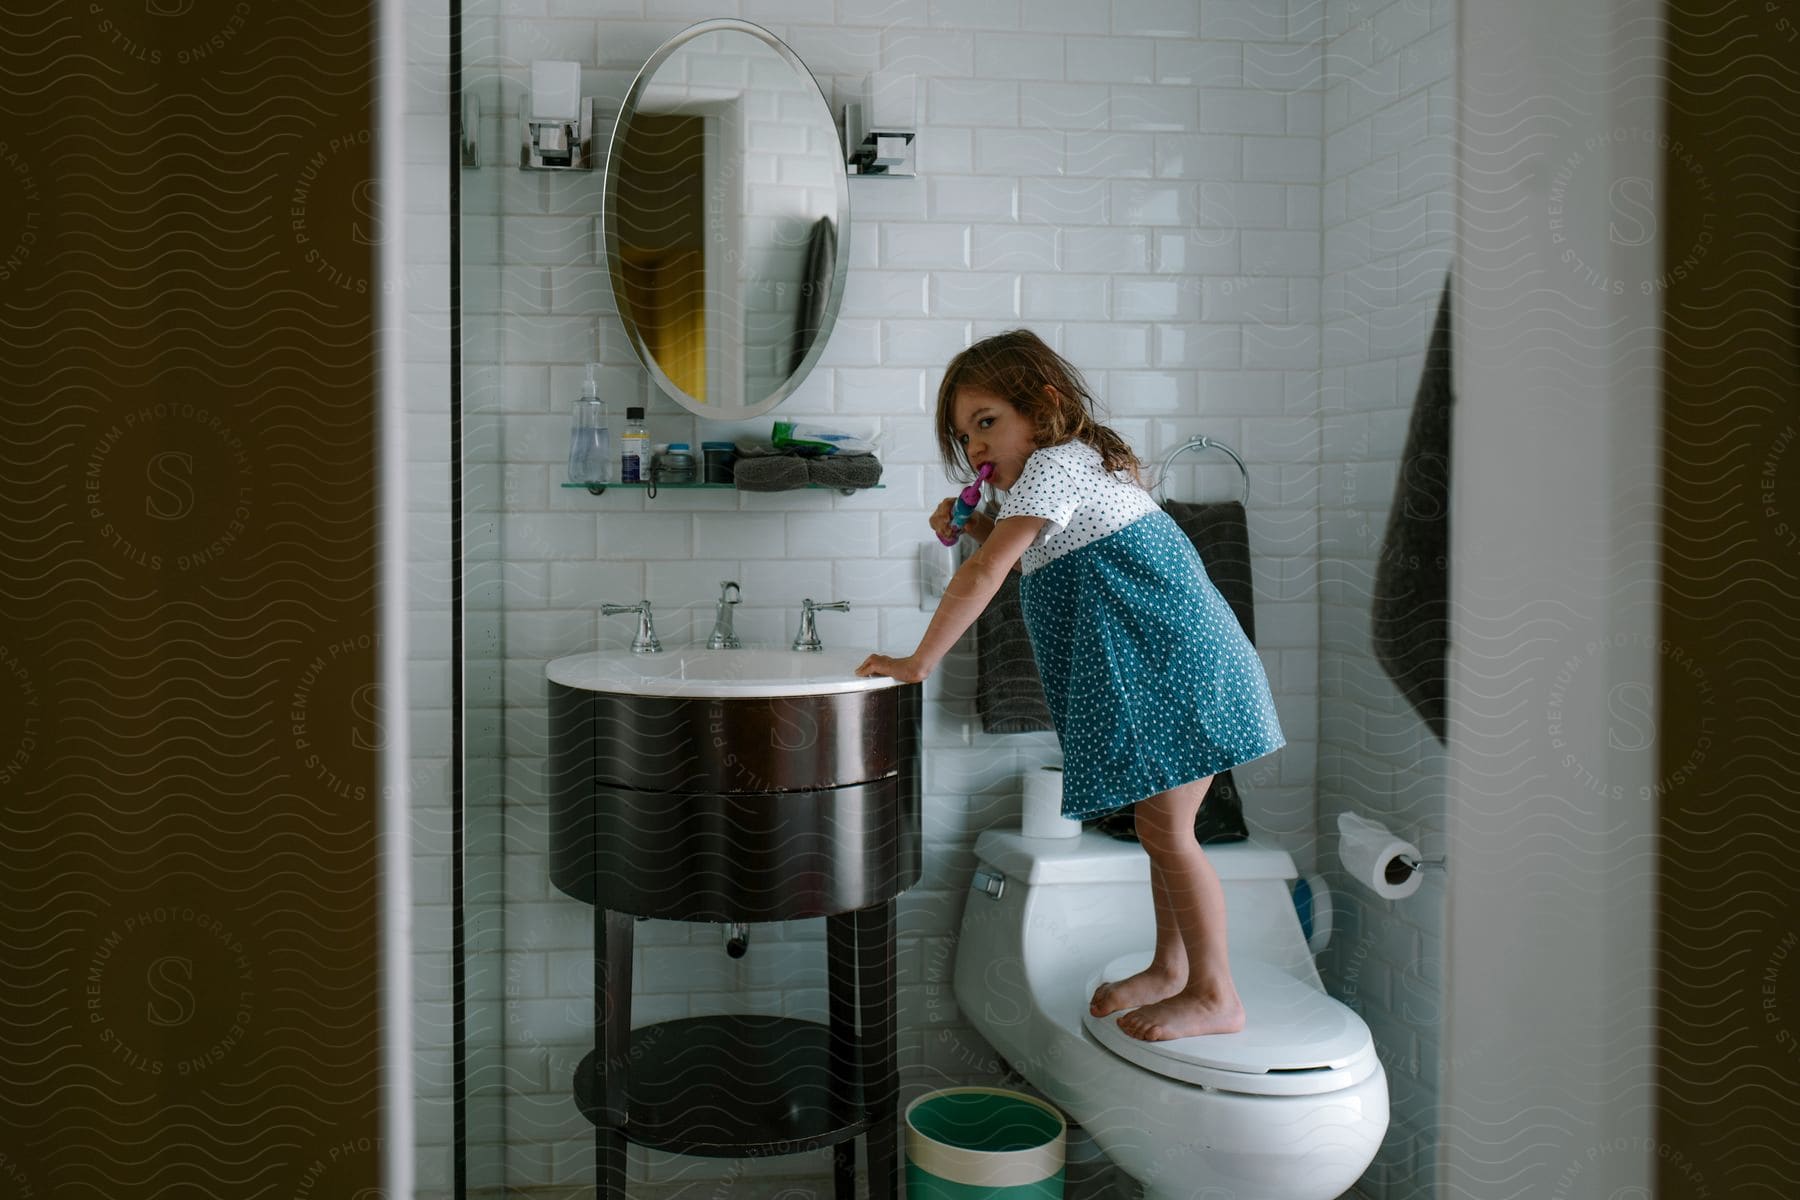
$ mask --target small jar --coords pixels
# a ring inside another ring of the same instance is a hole
[[[661,457],[661,469],[659,477],[662,482],[673,484],[694,482],[696,478],[696,463],[688,443],[671,443]]]
[[[728,441],[707,441],[702,444],[703,459],[704,483],[732,483],[734,479],[735,445]]]

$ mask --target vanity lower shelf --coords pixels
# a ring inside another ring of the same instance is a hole
[[[840,1065],[834,1082],[830,1028],[825,1024],[793,1018],[749,1015],[722,1015],[666,1021],[631,1031],[626,1090],[629,1121],[617,1131],[635,1144],[674,1153],[714,1157],[799,1153],[846,1141],[864,1132],[869,1125],[853,1070]],[[574,1075],[575,1098],[582,1114],[597,1126],[607,1124],[593,1092],[595,1051],[584,1057]]]

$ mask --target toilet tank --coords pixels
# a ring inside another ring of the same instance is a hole
[[[985,914],[1013,926],[1002,933],[1026,964],[1058,970],[1089,965],[1085,960],[1097,958],[1101,964],[1125,952],[1153,947],[1155,915],[1150,893],[1148,856],[1141,846],[1088,829],[1074,839],[1027,838],[1013,831],[991,830],[980,835],[975,848],[979,869],[1001,878],[1020,903],[995,906]],[[1228,942],[1233,960],[1253,958],[1279,967],[1323,990],[1293,902],[1290,885],[1298,873],[1288,852],[1250,841],[1205,846],[1205,856],[1219,877],[1226,901]],[[987,910],[991,898],[978,890],[968,898],[965,918]]]

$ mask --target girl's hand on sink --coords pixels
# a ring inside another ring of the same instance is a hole
[[[872,654],[856,669],[855,674],[860,677],[884,676],[908,683],[922,682],[930,673],[932,666],[914,654],[901,658],[895,658],[878,654]]]

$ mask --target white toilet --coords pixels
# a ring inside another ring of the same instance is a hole
[[[974,889],[967,900],[952,977],[958,1007],[1009,1065],[1083,1126],[1108,1156],[1158,1200],[1332,1200],[1344,1193],[1371,1163],[1389,1121],[1386,1079],[1366,1026],[1354,1012],[1324,993],[1288,887],[1297,874],[1288,853],[1247,842],[1205,848],[1225,890],[1232,971],[1248,1017],[1242,1033],[1142,1043],[1087,1014],[1087,1002],[1100,978],[1117,979],[1147,964],[1155,935],[1147,856],[1141,848],[1089,829],[1076,838],[1033,838],[995,829],[979,836]]]

